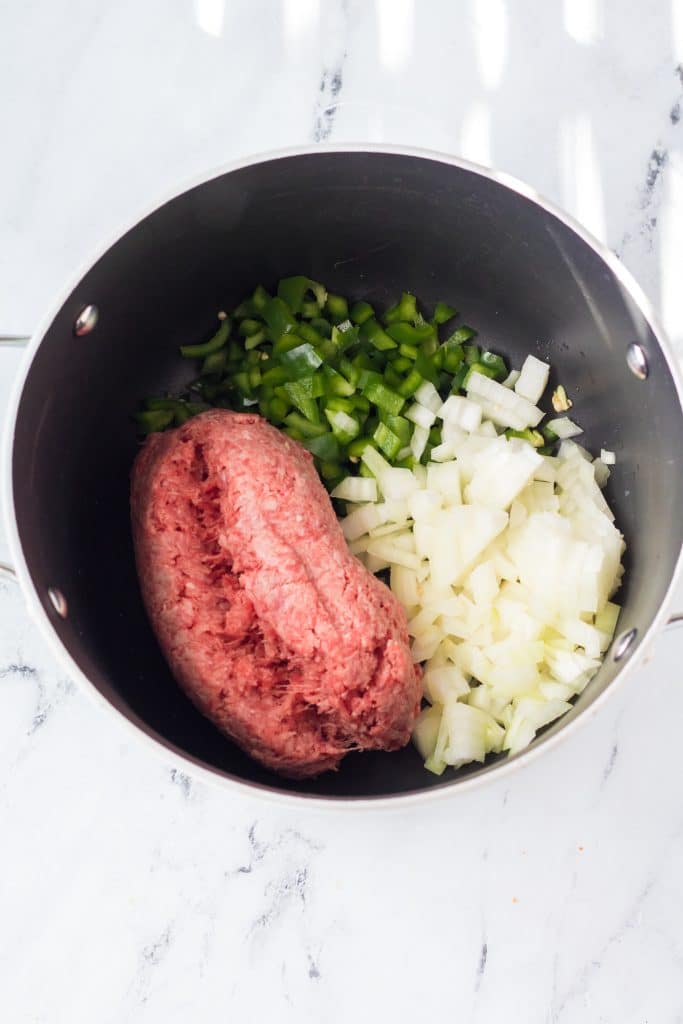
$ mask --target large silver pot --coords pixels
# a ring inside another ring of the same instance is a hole
[[[6,503],[13,563],[27,603],[61,662],[104,707],[192,770],[249,792],[343,803],[413,802],[455,793],[528,762],[569,734],[608,698],[627,669],[635,665],[669,615],[669,598],[680,567],[683,529],[683,426],[681,384],[671,350],[646,299],[616,258],[572,220],[514,180],[443,155],[397,148],[353,147],[288,151],[238,163],[200,180],[154,209],[106,249],[66,292],[32,339],[12,406],[7,431]],[[339,772],[305,783],[282,782],[252,762],[202,718],[173,682],[145,617],[136,581],[128,524],[128,479],[137,444],[130,417],[141,396],[180,384],[186,372],[177,347],[206,329],[207,312],[235,302],[256,284],[301,271],[323,281],[335,291],[388,303],[405,287],[429,303],[443,298],[459,306],[490,346],[509,355],[516,366],[530,350],[551,361],[559,380],[570,386],[589,447],[615,449],[618,461],[607,494],[629,545],[619,632],[598,675],[567,714],[515,759],[493,758],[485,765],[436,778],[425,771],[415,751],[348,756]]]

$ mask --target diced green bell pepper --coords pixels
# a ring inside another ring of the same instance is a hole
[[[371,403],[382,409],[395,415],[399,414],[405,402],[405,398],[401,395],[387,387],[382,381],[378,382],[373,380],[369,380],[363,389],[363,393]]]
[[[324,308],[333,324],[339,323],[348,318],[349,312],[348,307],[348,303],[345,297],[339,295],[328,293]]]
[[[400,300],[397,304],[386,311],[382,318],[386,326],[402,322],[413,322],[418,315],[416,299],[413,294],[403,292]]]
[[[283,299],[279,297],[273,297],[266,302],[264,307],[263,314],[273,340],[280,338],[282,335],[287,334],[296,330],[297,324],[291,309]]]
[[[226,317],[222,321],[218,329],[211,339],[205,343],[192,345],[181,346],[180,351],[181,355],[186,358],[202,358],[215,352],[222,348],[226,343],[230,333],[232,322],[230,318]]]
[[[504,380],[508,374],[508,370],[504,360],[501,356],[489,351],[485,351],[481,353],[480,362],[494,371],[494,379],[500,381]]]
[[[323,362],[320,356],[310,343],[306,342],[280,354],[280,362],[287,371],[291,380],[295,380],[311,375]]]
[[[386,332],[394,341],[401,345],[420,346],[427,342],[432,340],[435,336],[434,328],[430,324],[426,324],[416,327],[411,324],[400,322],[388,326]]]
[[[438,325],[445,323],[457,314],[457,310],[444,302],[438,302],[435,307],[433,318],[433,322]]]
[[[327,430],[325,432],[315,437],[308,437],[302,442],[307,449],[315,456],[320,459],[329,462],[339,462],[340,456],[340,452],[339,443],[331,431]]]
[[[284,301],[292,312],[296,314],[302,312],[302,306],[306,298],[307,293],[310,292],[314,295],[317,308],[316,316],[325,304],[326,292],[324,286],[305,276],[299,275],[287,278],[279,280],[277,292],[278,297]]]
[[[372,345],[379,351],[385,351],[397,348],[397,344],[383,329],[376,319],[372,318],[364,322],[360,328],[360,340]]]
[[[373,439],[376,443],[379,450],[383,452],[389,460],[393,462],[403,446],[400,438],[384,423],[380,421],[373,435]]]
[[[354,323],[361,326],[365,321],[375,317],[375,313],[373,308],[368,302],[361,301],[352,305],[349,312],[349,316]]]

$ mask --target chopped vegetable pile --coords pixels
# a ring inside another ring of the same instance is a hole
[[[600,488],[606,483],[616,456],[603,449],[597,460],[572,440],[562,440],[556,456],[548,456],[509,426],[524,423],[535,432],[541,418],[531,411],[546,385],[549,367],[529,356],[508,400],[504,387],[475,372],[467,381],[468,397],[452,396],[440,405],[424,390],[421,408],[442,423],[443,443],[432,450],[429,464],[411,469],[393,467],[373,448],[367,447],[361,457],[372,478],[347,477],[332,492],[332,497],[347,502],[342,528],[350,547],[372,572],[390,569],[390,587],[407,612],[414,661],[424,663],[424,695],[429,704],[419,715],[413,739],[429,770],[440,775],[449,764],[456,768],[505,750],[515,754],[531,742],[537,730],[565,713],[598,669],[614,634],[620,608],[609,600],[620,583],[624,542]],[[565,439],[582,431],[565,418],[547,425]]]
[[[200,361],[200,371],[182,396],[150,398],[136,418],[141,433],[167,429],[210,407],[257,412],[309,449],[338,509],[347,511],[341,525],[350,547],[373,573],[389,570],[390,587],[407,612],[414,661],[424,663],[424,695],[428,704],[418,718],[413,739],[428,769],[438,774],[505,750],[514,753],[529,745],[537,730],[565,713],[598,669],[613,636],[620,608],[610,600],[620,583],[624,542],[602,493],[616,455],[604,449],[596,460],[572,439],[583,432],[566,414],[574,404],[561,384],[552,391],[551,406],[558,415],[546,422],[538,405],[548,385],[550,365],[529,354],[520,371],[509,369],[501,356],[477,346],[471,326],[452,327],[457,310],[441,301],[427,320],[410,293],[381,315],[365,301],[352,304],[305,276],[283,278],[272,296],[261,285],[229,315],[220,313],[218,330],[208,342],[181,347],[183,357]]]
[[[448,441],[451,426],[460,427],[457,401],[442,426],[434,412],[450,394],[455,398],[476,387],[489,419],[499,423],[506,418],[511,430],[542,450],[559,435],[534,431],[542,415],[531,397],[548,368],[537,360],[525,370],[515,385],[502,356],[482,349],[473,341],[476,332],[468,325],[452,326],[457,310],[443,302],[437,303],[430,319],[424,317],[413,294],[404,293],[397,304],[380,314],[365,300],[351,304],[342,296],[328,293],[324,286],[302,275],[280,280],[274,296],[260,286],[228,316],[221,312],[216,334],[205,343],[181,347],[183,357],[201,361],[199,375],[189,384],[184,396],[150,398],[136,418],[142,434],[178,425],[211,406],[256,411],[309,449],[329,490],[350,473],[368,474],[359,457],[368,445],[378,449],[390,464],[409,469],[428,462],[434,449]]]

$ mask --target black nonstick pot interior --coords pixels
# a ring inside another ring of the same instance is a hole
[[[280,277],[302,272],[353,298],[366,298],[381,308],[396,300],[401,290],[412,290],[427,306],[442,299],[456,306],[486,346],[507,355],[517,367],[529,351],[552,362],[555,380],[563,382],[575,401],[572,415],[585,428],[588,447],[614,449],[618,459],[607,493],[629,545],[620,630],[638,629],[634,652],[659,608],[670,581],[683,539],[683,454],[680,404],[666,360],[646,319],[600,256],[561,220],[540,205],[483,174],[436,159],[376,151],[307,153],[253,164],[203,183],[162,206],[132,229],[99,260],[63,304],[32,361],[18,409],[12,464],[14,500],[20,540],[34,585],[70,655],[109,702],[148,733],[223,774],[275,788],[331,796],[380,796],[451,785],[468,772],[429,775],[412,747],[398,753],[349,755],[339,771],[312,782],[288,783],[259,768],[200,715],[174,684],[146,619],[136,581],[128,519],[128,480],[137,445],[131,417],[142,397],[178,387],[192,371],[178,355],[178,345],[209,337],[218,310],[230,308],[259,282],[272,289]],[[568,717],[581,713],[612,680],[621,667],[610,656]],[[650,366],[647,380],[641,381],[627,368],[626,351],[632,341],[642,345]],[[99,308],[99,321],[90,335],[76,338],[72,328],[80,309],[91,302]],[[48,586],[59,586],[68,601],[69,617],[60,620],[47,599]]]

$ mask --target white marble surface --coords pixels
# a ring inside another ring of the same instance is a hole
[[[7,583],[0,588],[0,1015],[7,1024],[298,1022],[449,1020],[485,1024],[501,1017],[513,1024],[672,1024],[683,1021],[683,942],[681,938],[683,806],[679,755],[683,699],[680,677],[681,634],[661,638],[647,667],[627,680],[606,709],[565,745],[508,781],[421,810],[339,815],[277,809],[208,787],[159,760],[63,677],[28,619],[19,594]],[[682,355],[683,133],[683,5],[677,0],[651,0],[629,6],[614,0],[472,0],[456,4],[441,0],[212,0],[103,4],[81,0],[29,0],[0,6],[0,283],[0,332],[30,332],[62,283],[99,244],[176,182],[236,156],[287,144],[350,140],[403,142],[459,153],[522,177],[576,214],[615,249],[649,292]],[[0,409],[17,366],[16,354],[0,350]]]

